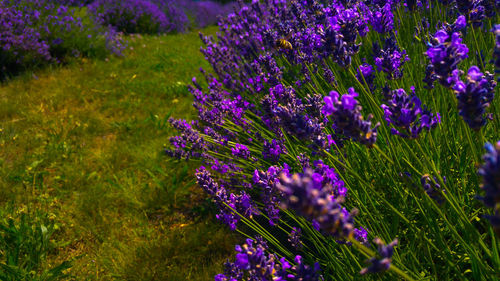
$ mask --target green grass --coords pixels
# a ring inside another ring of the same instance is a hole
[[[124,58],[111,57],[106,60],[78,59],[63,67],[56,66],[20,76],[0,85],[0,213],[17,221],[25,213],[44,212],[54,222],[56,231],[52,237],[58,246],[51,250],[42,268],[49,268],[66,260],[73,260],[73,267],[68,271],[77,280],[211,280],[215,274],[222,271],[222,264],[231,254],[236,237],[213,220],[211,205],[205,201],[202,191],[194,183],[191,164],[173,160],[163,154],[162,149],[174,131],[166,121],[170,116],[190,118],[194,115],[187,85],[200,67],[209,68],[198,48],[201,43],[196,32],[181,35],[129,37],[129,45]],[[203,29],[204,33],[215,33],[216,28]]]

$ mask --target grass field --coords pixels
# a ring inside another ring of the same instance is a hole
[[[71,260],[73,265],[69,272],[75,280],[211,280],[215,274],[222,271],[222,264],[232,253],[236,237],[214,220],[210,204],[204,199],[202,191],[195,186],[190,164],[173,160],[163,154],[163,147],[174,132],[167,122],[169,116],[188,118],[192,116],[191,98],[186,86],[201,67],[209,67],[199,52],[200,41],[196,32],[179,35],[130,37],[124,58],[111,57],[106,60],[78,59],[65,66],[48,68],[14,78],[0,86],[0,210],[4,226],[10,218],[17,224],[23,216],[29,223],[53,226],[54,234],[49,238],[50,245],[46,260],[37,270],[47,269],[66,260]],[[216,28],[203,29],[203,33],[215,33]]]

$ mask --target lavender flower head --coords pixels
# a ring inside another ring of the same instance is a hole
[[[353,234],[354,228],[354,217],[358,210],[354,210],[349,213],[341,204],[343,201],[343,197],[339,197],[335,198],[331,193],[332,189],[331,185],[326,185],[318,188],[313,177],[313,171],[309,168],[302,174],[295,174],[290,177],[281,173],[281,179],[277,186],[283,192],[285,199],[282,203],[282,208],[287,208],[295,210],[298,214],[305,217],[310,220],[315,220],[318,224],[320,229],[325,233],[339,239],[344,239]]]
[[[230,191],[223,186],[218,184],[213,178],[209,171],[204,167],[202,166],[196,170],[196,177],[198,185],[206,192],[207,192],[212,199],[219,208],[219,214],[216,215],[217,219],[228,225],[232,230],[236,229],[237,224],[241,219],[240,215],[250,218],[254,215],[260,214],[257,208],[253,206],[253,202],[249,195],[242,191],[238,194],[231,193]]]
[[[500,236],[500,140],[496,144],[486,143],[485,148],[487,152],[483,157],[484,163],[477,172],[482,176],[483,180],[481,187],[484,191],[485,195],[479,198],[484,204],[486,206],[493,209],[494,214],[487,216],[491,223],[496,233]]]
[[[373,9],[369,15],[368,20],[372,26],[374,30],[380,33],[386,33],[392,31],[394,28],[394,16],[392,12],[391,4],[393,3],[388,2],[381,8],[377,7]]]
[[[248,159],[250,156],[250,152],[247,146],[237,143],[234,148],[231,148],[231,151],[233,156],[245,159]]]
[[[457,96],[459,113],[467,124],[474,130],[478,130],[485,125],[488,119],[492,119],[491,114],[485,115],[485,112],[493,100],[495,88],[497,83],[494,79],[494,75],[487,73],[484,75],[476,65],[469,68],[467,75],[467,81],[464,82],[459,79],[460,71],[454,71],[452,80],[456,81],[456,82],[453,88]]]
[[[361,113],[362,108],[355,99],[358,95],[353,88],[348,88],[348,94],[345,94],[340,97],[338,92],[334,91],[330,92],[330,95],[324,98],[325,104],[322,110],[323,115],[328,116],[332,116],[335,130],[344,135],[370,147],[375,143],[377,134],[377,129],[380,124],[378,122],[372,129],[371,122],[372,115],[369,115],[365,121]]]
[[[303,247],[303,243],[301,239],[302,237],[302,231],[300,228],[294,227],[293,226],[292,230],[289,235],[288,240],[290,242],[291,246],[297,250],[301,250]]]
[[[364,63],[358,67],[356,78],[362,84],[366,83],[367,84],[369,89],[373,92],[375,89],[374,78],[375,80],[375,74],[373,68],[370,64],[366,63]]]
[[[269,143],[266,139],[264,142],[262,154],[264,159],[265,159],[269,160],[273,162],[277,162],[279,159],[281,154],[282,154],[286,153],[284,145],[279,143],[276,139],[274,139],[270,142]]]
[[[439,184],[436,177],[434,175],[434,181],[432,181],[429,175],[423,175],[421,178],[421,183],[424,190],[430,198],[431,198],[439,204],[442,204],[444,201],[443,193],[445,193],[446,192],[444,188]],[[443,177],[443,180],[446,184],[446,177]]]
[[[368,232],[365,228],[361,227],[354,229],[354,238],[358,241],[366,246],[367,244],[368,246]]]
[[[225,270],[224,274],[219,274],[215,276],[215,281],[251,280],[268,281],[304,280],[313,281],[324,280],[320,274],[320,268],[318,263],[311,267],[305,264],[301,256],[296,256],[294,260],[296,265],[292,266],[285,258],[280,258],[274,254],[268,254],[268,246],[259,236],[255,241],[251,239],[247,239],[245,245],[236,245],[235,249],[237,253],[235,259],[234,263],[227,262],[225,265]]]
[[[419,137],[420,132],[424,129],[429,130],[437,126],[440,121],[440,117],[439,112],[435,115],[426,109],[426,105],[422,106],[420,99],[414,94],[410,96],[402,89],[391,91],[387,97],[387,104],[382,104],[381,106],[384,111],[384,118],[387,122],[387,125],[393,124],[397,128],[391,128],[391,133],[406,138],[414,139]]]
[[[453,71],[457,69],[458,64],[468,57],[468,49],[466,45],[462,43],[459,32],[453,32],[451,35],[444,30],[438,30],[433,37],[432,44],[426,52],[426,54],[430,61],[424,80],[427,84],[427,88],[433,88],[433,84],[436,79],[441,84],[446,87],[453,87],[453,79],[451,78]]]
[[[401,51],[397,45],[395,38],[392,36],[385,40],[384,47],[383,49],[379,46],[377,42],[373,43],[373,55],[375,62],[378,71],[384,71],[387,75],[387,79],[392,80],[401,78],[403,75],[403,67],[404,63],[410,60],[405,50]]]
[[[390,268],[391,260],[394,251],[394,247],[398,244],[398,240],[396,239],[386,246],[380,238],[374,238],[374,242],[378,247],[378,254],[382,257],[379,259],[375,257],[369,259],[370,266],[361,270],[360,274],[375,273],[385,271]]]

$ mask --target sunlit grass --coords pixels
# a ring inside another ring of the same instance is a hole
[[[222,269],[222,264],[231,253],[235,238],[219,224],[213,221],[209,204],[202,200],[201,190],[194,186],[190,163],[173,161],[163,155],[162,148],[173,132],[166,122],[170,115],[186,118],[192,117],[191,98],[186,86],[200,66],[209,68],[199,51],[200,41],[196,32],[178,35],[131,37],[124,58],[111,57],[106,60],[78,59],[65,66],[57,66],[17,77],[0,85],[0,209],[15,216],[20,209],[46,212],[56,223],[57,230],[53,239],[64,242],[48,256],[48,265],[73,259],[73,267],[69,272],[78,280],[209,280]],[[202,32],[214,33],[216,28],[211,27]]]

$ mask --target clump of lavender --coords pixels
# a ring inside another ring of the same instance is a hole
[[[387,122],[387,125],[393,124],[397,128],[391,128],[391,133],[406,138],[414,139],[419,137],[420,132],[424,129],[429,130],[437,126],[440,121],[440,117],[439,112],[435,115],[423,105],[418,97],[414,93],[410,96],[402,89],[398,89],[389,92],[386,96],[387,104],[382,104],[381,106],[384,111],[384,118]]]
[[[429,175],[423,175],[421,178],[421,182],[422,186],[429,197],[431,198],[439,204],[442,204],[444,201],[443,193],[445,193],[445,189],[439,184],[436,177],[434,175],[434,181],[432,181]],[[446,177],[443,177],[443,180],[446,184]]]
[[[350,236],[354,230],[354,217],[357,212],[356,210],[349,212],[341,205],[344,199],[343,197],[334,197],[332,194],[332,185],[317,186],[313,171],[307,168],[303,174],[295,174],[290,177],[284,174],[281,175],[280,181],[277,185],[279,189],[283,192],[285,199],[282,203],[282,208],[289,208],[295,210],[298,214],[311,220],[315,220],[323,232],[338,239],[344,239]]]
[[[483,157],[484,163],[478,170],[479,175],[481,175],[483,180],[481,187],[484,191],[485,195],[479,198],[485,205],[493,210],[493,215],[486,216],[490,221],[496,233],[500,236],[500,140],[496,144],[486,143],[485,148],[487,152]]]
[[[387,74],[387,79],[392,80],[401,78],[403,75],[403,66],[405,62],[409,61],[409,58],[405,50],[401,51],[397,45],[396,40],[393,36],[389,36],[385,41],[383,50],[377,42],[373,42],[373,55],[375,62],[378,71],[382,71]]]
[[[168,21],[168,28],[166,32],[185,32],[189,27],[190,22],[188,17],[186,13],[186,9],[183,9],[183,6],[188,5],[192,5],[194,1],[186,0],[181,1],[173,0],[148,0],[157,5],[160,9],[165,15]]]
[[[394,247],[398,244],[398,240],[396,239],[387,245],[379,238],[374,238],[374,242],[378,247],[378,253],[380,256],[380,258],[373,257],[368,260],[369,266],[361,270],[360,274],[372,273],[376,273],[388,270],[391,264],[391,258],[394,252]]]
[[[123,45],[120,38],[116,33],[106,28],[91,23],[87,23],[75,14],[74,10],[58,2],[46,0],[18,0],[14,1],[0,0],[0,79],[6,76],[33,66],[37,66],[47,63],[62,63],[70,56],[97,56],[106,55],[111,51],[120,56]]]
[[[182,5],[183,2],[187,3],[186,4],[186,12],[190,14],[194,17],[194,21],[197,26],[198,27],[202,28],[212,24],[216,24],[219,17],[224,17],[238,8],[238,3],[234,2],[223,4],[213,1],[187,1],[183,0],[185,1],[175,1],[177,5]]]
[[[246,244],[234,246],[237,253],[233,263],[228,261],[225,265],[225,270],[224,274],[219,274],[215,276],[215,281],[251,280],[260,280],[264,281],[279,280],[283,281],[290,280],[306,280],[314,281],[323,279],[320,273],[320,267],[317,263],[312,267],[308,265],[304,264],[303,260],[301,256],[296,256],[294,260],[296,264],[292,266],[285,258],[280,258],[274,254],[268,254],[268,246],[259,236],[255,241],[251,239],[247,239]]]
[[[196,173],[197,184],[208,193],[219,208],[219,214],[216,215],[217,219],[228,225],[232,230],[235,230],[237,224],[241,219],[240,215],[248,217],[259,214],[257,208],[253,206],[253,202],[249,195],[242,191],[238,194],[231,193],[230,191],[223,186],[219,185],[212,177],[209,171],[205,167],[201,166]]]
[[[89,5],[88,9],[97,22],[105,26],[111,25],[118,30],[127,33],[147,33],[151,34],[183,31],[184,27],[178,24],[188,24],[187,18],[183,10],[175,8],[171,1],[165,1],[157,4],[152,1],[142,0],[98,0]]]
[[[467,81],[465,82],[459,79],[460,71],[456,70],[454,72],[452,80],[456,81],[453,87],[457,97],[459,113],[467,124],[474,130],[478,130],[485,125],[488,119],[492,119],[491,114],[485,115],[486,108],[488,108],[494,97],[494,91],[497,83],[494,79],[493,75],[489,73],[483,74],[477,66],[473,66],[469,68],[467,75]]]
[[[431,45],[426,52],[426,54],[430,61],[430,63],[427,67],[424,81],[427,85],[427,88],[433,88],[433,84],[436,79],[441,84],[446,87],[452,87],[454,83],[452,76],[453,71],[457,69],[458,64],[468,57],[468,49],[466,45],[462,43],[462,39],[457,31],[450,34],[444,30],[438,30],[435,34],[431,42]]]
[[[198,131],[193,128],[196,125],[197,121],[193,121],[189,123],[184,120],[180,119],[169,118],[168,122],[169,121],[174,128],[181,132],[181,135],[174,136],[170,138],[170,143],[174,146],[174,150],[166,150],[166,154],[179,159],[189,159],[192,157],[199,157],[206,151],[210,148]]]
[[[377,129],[380,123],[377,123],[372,129],[371,124],[372,115],[369,115],[366,121],[361,114],[361,110],[362,108],[355,99],[358,95],[353,88],[348,88],[348,94],[345,94],[340,97],[338,92],[334,91],[330,92],[330,95],[324,98],[325,104],[321,112],[326,116],[332,116],[333,124],[333,128],[339,133],[343,135],[370,147],[375,143],[377,135]]]

